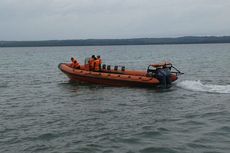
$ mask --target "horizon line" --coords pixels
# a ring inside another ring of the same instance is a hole
[[[66,41],[71,40],[69,41],[74,40],[82,40],[80,41],[85,40],[122,40],[139,39],[174,39],[181,38],[198,37],[230,37],[230,35],[220,35],[222,36],[214,35],[189,35],[185,36],[178,36],[172,37],[174,36],[170,37],[171,36],[165,37],[138,37],[122,38],[81,38],[67,39],[69,38],[65,39],[49,39],[33,40],[0,40],[0,42],[22,42],[39,41]]]

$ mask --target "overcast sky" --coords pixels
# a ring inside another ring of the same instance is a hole
[[[230,35],[230,0],[0,0],[0,40],[39,40],[64,39],[113,38],[131,38],[154,37],[168,37],[189,36],[193,35],[198,36],[206,36],[215,35],[217,36]]]

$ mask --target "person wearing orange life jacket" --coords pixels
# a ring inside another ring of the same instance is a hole
[[[89,70],[92,71],[90,70],[94,70],[94,62],[96,59],[95,55],[91,55],[93,56],[89,59],[88,63],[89,65]]]
[[[102,58],[101,60],[100,55],[98,55],[97,58],[99,61],[99,68],[101,71]]]
[[[73,68],[80,69],[80,65],[76,59],[74,62]]]
[[[98,59],[94,60],[94,71],[100,71],[100,61],[101,60]]]
[[[75,60],[72,56],[71,58],[71,64],[68,66],[73,67],[74,66],[74,62]]]
[[[71,56],[71,60],[72,64],[71,62],[70,67],[79,69],[80,67],[80,65],[77,60],[72,57]]]

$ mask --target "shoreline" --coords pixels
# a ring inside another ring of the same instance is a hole
[[[230,43],[230,36],[219,36],[221,37],[213,36],[185,36],[187,37],[166,38],[141,38],[121,39],[91,39],[61,40],[51,40],[31,41],[0,41],[0,47],[50,47],[81,46],[107,46],[126,45],[169,45],[176,44],[174,45],[181,44],[209,44],[226,43]]]

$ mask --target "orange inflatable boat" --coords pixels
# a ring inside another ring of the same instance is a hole
[[[101,65],[101,67],[100,71],[90,71],[87,63],[86,61],[85,65],[81,65],[80,68],[76,69],[70,66],[72,65],[68,63],[60,63],[58,67],[64,73],[73,81],[89,83],[95,84],[99,84],[115,86],[124,86],[147,87],[158,87],[167,88],[171,87],[172,82],[176,81],[178,77],[178,74],[182,74],[179,70],[174,67],[171,63],[166,63],[152,64],[148,66],[147,71],[135,70],[126,70],[124,66],[114,66],[113,68],[109,65],[104,65],[106,64]]]

